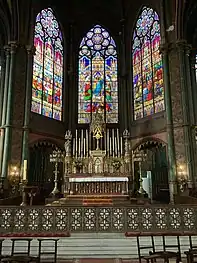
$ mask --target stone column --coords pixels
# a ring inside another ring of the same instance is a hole
[[[120,21],[121,25],[121,36],[120,43],[120,56],[119,61],[120,61],[119,65],[118,70],[120,74],[119,85],[119,90],[118,88],[120,101],[119,106],[119,111],[121,126],[121,130],[124,131],[124,130],[129,128],[128,117],[128,110],[129,112],[128,105],[128,99],[129,99],[127,95],[126,84],[127,79],[126,78],[126,55],[125,36],[125,19],[123,19]],[[132,111],[132,109],[129,110]]]
[[[8,88],[9,81],[10,63],[10,47],[8,46],[6,46],[4,47],[6,59],[5,60],[5,77],[3,85],[3,89],[4,91],[2,99],[2,107],[1,124],[1,129],[0,146],[0,171],[2,172],[2,168],[3,152],[4,146],[5,128],[4,126],[6,121],[7,106]],[[1,174],[2,177],[2,173]]]
[[[77,73],[77,66],[74,72],[74,61],[75,55],[73,45],[73,34],[74,28],[73,24],[70,24],[69,31],[69,52],[68,65],[69,63],[68,72],[68,85],[66,85],[67,92],[65,92],[65,95],[67,103],[63,104],[67,106],[67,111],[63,111],[65,112],[65,120],[66,124],[68,121],[68,129],[71,130],[72,130],[73,127],[76,127],[76,118],[78,124],[78,110],[77,112],[78,106],[78,86],[76,85],[77,81],[77,76],[76,71]],[[68,90],[67,88],[68,86]],[[76,102],[77,100],[77,104]]]
[[[5,52],[3,48],[1,51],[1,56],[0,60],[1,59],[0,63],[1,67],[0,78],[1,78],[0,83],[0,101],[3,102],[4,93],[4,89],[5,75]],[[2,119],[3,103],[0,103],[0,124]]]
[[[196,117],[197,111],[196,113],[197,104],[196,106],[197,98],[197,93],[196,86],[197,88],[197,84],[196,81],[194,86],[193,83],[194,85],[192,78],[192,63],[190,58],[191,52],[191,47],[190,45],[186,45],[185,50],[185,62],[187,81],[187,85],[186,85],[188,93],[189,99],[189,107],[190,119],[191,145],[190,143],[191,149],[192,161],[191,166],[192,164],[192,182],[188,180],[188,186],[191,187],[195,185],[196,185],[197,173],[197,154],[196,133],[195,126],[197,122],[196,121]]]
[[[197,123],[197,84],[196,71],[195,66],[196,62],[196,58],[197,50],[193,50],[190,54],[189,65],[191,73],[190,72],[191,76],[191,81],[192,91],[192,95],[194,111],[194,123]]]
[[[11,42],[10,45],[10,63],[9,80],[7,98],[7,109],[5,127],[5,134],[4,145],[3,154],[2,171],[1,176],[4,178],[6,178],[8,173],[8,166],[11,153],[11,137],[12,125],[11,127],[12,122],[12,118],[13,100],[13,92],[14,72],[16,55],[16,51],[17,45],[15,42]]]
[[[169,46],[167,45],[162,45],[161,44],[160,49],[162,53],[163,63],[164,80],[165,94],[165,99],[166,119],[166,124],[167,138],[168,146],[167,144],[168,159],[169,171],[168,175],[170,195],[170,203],[174,204],[174,195],[176,192],[176,178],[177,176],[175,150],[174,138],[173,125],[172,104],[171,97],[171,87],[170,83],[169,64],[169,59],[168,54]]]
[[[31,46],[27,46],[26,48],[27,52],[27,62],[26,81],[25,100],[24,120],[23,130],[22,155],[21,162],[21,166],[23,166],[24,160],[28,160],[29,158],[29,150],[28,146],[29,136],[29,126],[31,107],[31,103],[32,85],[32,81],[33,61],[33,56],[35,53],[35,48]],[[21,169],[21,173],[23,170],[24,169]]]
[[[194,172],[195,167],[194,162],[193,147],[194,139],[193,141],[192,131],[192,127],[191,125],[194,118],[193,112],[194,108],[193,107],[193,103],[191,91],[191,83],[190,79],[191,77],[188,66],[189,68],[188,62],[189,64],[188,55],[188,51],[190,48],[185,40],[180,40],[176,42],[176,46],[178,55],[180,70],[180,84],[181,94],[182,110],[183,126],[182,124],[183,129],[184,139],[185,161],[185,167],[188,178],[188,186],[191,188],[194,181],[194,178],[193,178],[195,171]]]

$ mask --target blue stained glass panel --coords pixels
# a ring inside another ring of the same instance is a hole
[[[78,123],[90,123],[92,116],[92,114],[99,110],[103,113],[106,122],[111,123],[118,123],[118,92],[117,69],[117,59],[116,46],[114,40],[106,30],[100,26],[96,25],[88,32],[82,40],[80,45],[79,56],[78,95]]]

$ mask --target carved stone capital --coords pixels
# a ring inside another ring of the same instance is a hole
[[[32,56],[30,55],[34,56],[36,51],[36,50],[35,46],[30,45],[26,45],[26,48],[28,55]]]
[[[10,46],[9,45],[5,45],[4,47],[5,55],[8,56],[10,55]]]
[[[159,48],[159,52],[162,54],[166,54],[169,50],[169,44],[165,43],[166,44],[160,44]]]
[[[15,54],[19,45],[18,44],[16,41],[11,41],[8,43],[10,47],[10,52],[11,54]]]
[[[182,39],[177,41],[176,42],[176,46],[179,50],[184,51],[185,51],[187,55],[189,55],[192,49],[192,46],[189,44],[188,44],[186,40]]]

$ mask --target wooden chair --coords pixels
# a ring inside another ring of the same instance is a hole
[[[190,248],[189,250],[184,252],[185,256],[186,254],[187,262],[189,263],[193,263],[197,262],[197,245],[194,245],[193,242],[192,237],[197,235],[190,233],[187,234],[186,232],[185,235],[188,235]]]
[[[30,256],[31,243],[32,239],[24,239],[19,238],[15,239],[11,239],[12,243],[11,254],[11,256],[8,256],[1,259],[1,262],[16,262],[21,263],[25,262],[27,263],[31,262],[35,262],[39,263],[39,259],[38,257],[34,257]],[[24,246],[23,249],[27,248],[26,249],[26,251],[16,251],[16,248],[17,244],[22,243],[20,242],[25,242],[27,245],[27,247]]]
[[[0,239],[0,261],[4,256],[2,255],[2,251],[3,243],[4,239]]]
[[[159,251],[156,251],[155,247],[155,243],[154,238],[157,236],[161,236],[161,233],[153,234],[152,232],[149,236],[151,240],[151,245],[145,246],[141,246],[140,244],[140,236],[144,236],[148,236],[148,233],[143,233],[138,236],[137,237],[137,244],[138,248],[139,262],[141,263],[141,260],[144,259],[148,262],[150,261],[155,263],[156,259],[164,259],[165,262],[169,262],[169,259],[174,258],[175,258],[177,262],[181,262],[181,258],[180,241],[179,233],[166,233],[163,235],[162,236],[163,250]],[[177,244],[169,245],[166,244],[166,237],[169,236],[176,236],[177,240]],[[141,250],[145,250],[143,249],[149,249],[149,254],[150,255],[146,256],[141,255]],[[175,248],[178,250],[174,251],[168,251],[169,248]]]
[[[43,255],[54,255],[54,261],[52,262],[56,263],[57,261],[57,244],[59,240],[60,239],[38,239],[39,245],[39,255],[38,253],[39,263],[41,259],[42,254]],[[44,252],[42,251],[42,247],[43,243],[48,242],[52,242],[50,241],[54,242],[54,248],[53,246],[54,250],[52,251],[48,251]]]
[[[143,246],[140,244],[140,240],[142,236],[140,235],[138,235],[137,238],[137,247],[138,251],[139,261],[141,263],[142,258],[143,258],[145,257],[141,254],[142,250],[146,250],[149,249],[149,253],[151,251],[153,253],[155,253],[155,246],[154,239],[153,235],[148,236],[150,237],[151,244],[149,245]]]

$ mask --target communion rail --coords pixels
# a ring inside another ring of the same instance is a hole
[[[150,206],[111,207],[48,207],[44,206],[12,207],[4,207],[0,206],[0,235],[2,236],[18,234],[36,235],[36,233],[42,233],[46,235],[50,233],[63,233],[67,231],[74,232],[119,232],[123,233],[128,232],[132,232],[136,233],[143,232],[165,232],[186,231],[197,232],[197,206],[187,205],[173,205],[159,206],[152,205]]]

